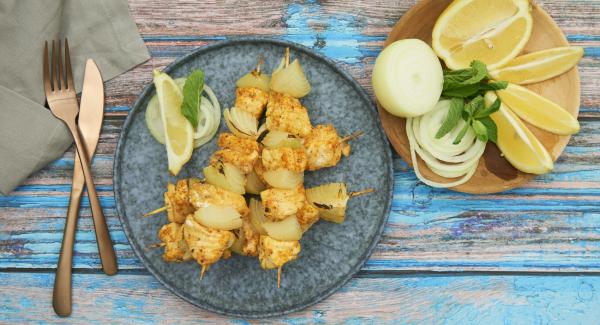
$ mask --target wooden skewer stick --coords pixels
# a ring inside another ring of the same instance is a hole
[[[372,188],[367,188],[367,189],[359,191],[349,193],[349,197],[353,197],[362,195],[370,193],[376,191]]]
[[[254,72],[255,75],[260,75],[261,73],[261,67],[263,63],[264,65],[264,57],[261,55],[258,60],[257,66],[256,67],[253,72]]]
[[[286,47],[285,52],[284,59],[285,57],[285,62],[284,67],[286,67],[286,69],[289,65],[290,57],[290,51],[289,47]]]
[[[282,267],[281,265],[279,268],[278,266],[277,277],[277,287],[280,288],[281,279]]]
[[[167,210],[167,208],[168,207],[165,206],[161,207],[145,214],[142,216],[147,217],[156,214],[160,213]]]
[[[364,134],[364,132],[362,131],[357,131],[353,133],[341,139],[340,138],[340,143],[345,143],[350,141]]]
[[[166,243],[162,242],[161,243],[153,244],[146,247],[148,249],[153,249],[162,247],[166,246]]]
[[[204,265],[203,266],[202,264],[201,269],[200,279],[203,280],[204,275],[207,270],[208,270],[208,266]]]

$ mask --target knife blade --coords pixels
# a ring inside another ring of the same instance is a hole
[[[74,168],[72,186],[63,239],[55,280],[53,296],[53,304],[55,312],[62,316],[68,316],[71,312],[71,278],[72,258],[76,224],[82,193],[85,186],[85,181],[78,154],[75,154]],[[98,68],[92,59],[88,59],[86,65],[78,121],[78,126],[83,139],[86,154],[91,161],[97,146],[103,120],[104,106],[104,90],[102,78]],[[103,268],[107,274],[116,274],[116,259],[109,237],[110,251],[102,260]],[[108,234],[106,224],[98,225],[94,224],[98,237],[98,227],[105,227]],[[108,265],[105,265],[105,260],[108,260]],[[98,251],[102,251],[101,246]]]

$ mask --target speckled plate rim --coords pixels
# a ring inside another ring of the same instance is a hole
[[[388,188],[380,192],[387,195],[385,202],[384,215],[372,241],[363,255],[347,274],[317,297],[309,301],[303,302],[282,311],[255,313],[239,313],[228,311],[213,305],[200,302],[183,292],[178,291],[163,279],[161,273],[154,269],[146,259],[143,248],[139,246],[132,233],[128,219],[122,206],[120,179],[122,148],[134,115],[143,109],[141,106],[146,98],[151,95],[154,90],[154,85],[150,82],[142,91],[134,103],[121,129],[116,149],[113,165],[113,190],[115,198],[116,210],[126,236],[137,257],[151,274],[165,287],[184,300],[196,306],[222,315],[245,318],[262,318],[279,316],[302,310],[319,302],[330,296],[356,275],[371,255],[379,241],[389,217],[393,195],[393,166],[391,149],[388,139],[381,128],[377,129],[378,136],[385,145],[385,160],[387,164],[388,181],[387,179]],[[225,40],[198,48],[169,64],[163,71],[168,73],[196,57],[219,48],[240,44],[250,44],[265,43],[273,45],[286,46],[303,53],[324,63],[346,80],[369,107],[371,117],[381,125],[375,104],[359,83],[348,73],[341,68],[332,60],[303,45],[293,42],[264,37],[230,37]]]

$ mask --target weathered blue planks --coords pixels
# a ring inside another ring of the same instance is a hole
[[[349,324],[379,323],[392,324],[570,324],[596,324],[600,318],[600,309],[593,307],[600,305],[600,276],[531,276],[433,275],[421,276],[407,275],[390,278],[375,276],[359,277],[352,280],[334,295],[310,309],[276,319],[263,319],[259,323],[316,324],[344,323]],[[0,321],[8,323],[25,323],[44,319],[50,323],[113,323],[140,324],[147,323],[172,324],[204,322],[221,324],[225,322],[240,324],[249,323],[241,319],[231,319],[201,310],[183,301],[166,290],[148,274],[120,274],[113,278],[100,274],[74,274],[73,313],[70,318],[60,318],[53,315],[50,303],[53,275],[48,273],[0,273]]]

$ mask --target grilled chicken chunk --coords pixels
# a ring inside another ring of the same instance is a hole
[[[167,213],[167,217],[170,222],[183,223],[187,215],[194,212],[194,208],[189,201],[189,185],[187,179],[182,179],[177,181],[175,185],[170,183],[167,186],[167,190],[164,194],[165,205]]]
[[[219,136],[218,144],[222,149],[217,151],[211,156],[210,163],[211,165],[216,166],[220,163],[229,163],[239,168],[244,173],[249,173],[253,168],[255,162],[259,156],[258,147],[258,143],[254,140],[241,138],[229,133],[224,133]]]
[[[193,183],[190,189],[190,203],[197,209],[212,205],[231,206],[237,210],[241,215],[246,215],[249,210],[246,204],[246,202],[243,196],[223,189],[207,183]]]
[[[188,246],[192,256],[202,267],[201,278],[209,266],[213,264],[223,257],[223,255],[233,243],[235,239],[234,234],[230,231],[213,229],[206,227],[195,221],[193,216],[189,215],[186,219],[183,225],[183,236],[185,241]]]
[[[246,138],[239,137],[231,133],[226,132],[220,134],[218,138],[217,144],[220,148],[233,150],[238,151],[242,153],[251,154],[259,151],[259,145],[255,140]]]
[[[270,92],[269,101],[267,105],[266,116],[266,129],[283,131],[299,137],[305,137],[310,134],[312,126],[306,108],[302,106],[299,100],[289,95],[275,92]]]
[[[261,192],[260,194],[262,202],[264,206],[265,215],[269,220],[278,221],[295,214],[303,207],[306,200],[305,194],[303,188],[291,190],[289,189],[282,189],[272,188]]]
[[[264,148],[262,151],[262,164],[266,170],[271,170],[284,169],[295,172],[302,172],[306,169],[307,161],[307,156],[303,149],[295,149],[283,147],[281,148]]]
[[[235,107],[242,109],[250,113],[259,119],[263,113],[269,99],[269,94],[261,89],[253,87],[241,87],[236,89],[236,94]]]
[[[260,235],[254,228],[247,216],[246,216],[243,220],[242,228],[239,230],[243,232],[244,241],[242,247],[242,251],[244,255],[249,256],[258,256],[258,250]]]
[[[263,269],[271,269],[278,268],[278,276],[277,280],[278,286],[280,288],[281,270],[284,264],[296,259],[301,250],[301,247],[299,241],[278,241],[268,236],[262,235],[260,239],[258,254],[260,264]]]
[[[307,201],[303,206],[297,213],[297,220],[301,227],[304,232],[308,230],[311,226],[319,220],[319,211],[314,205]]]
[[[322,168],[335,166],[341,158],[342,154],[347,157],[350,152],[350,145],[339,137],[335,128],[330,124],[325,125],[318,125],[312,129],[309,135],[304,140],[304,145],[308,159],[307,170],[317,170]]]
[[[168,262],[179,262],[191,260],[192,256],[187,244],[183,238],[183,228],[181,224],[174,222],[170,222],[170,223],[163,225],[159,231],[159,238],[164,244],[164,248],[163,259]]]

